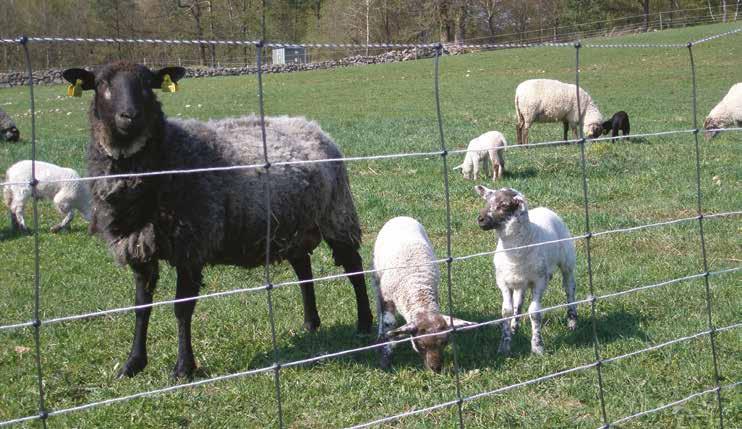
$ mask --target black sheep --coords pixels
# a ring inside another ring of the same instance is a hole
[[[9,141],[14,142],[18,141],[20,137],[20,133],[14,122],[6,112],[0,110],[0,140],[5,140]]]
[[[613,115],[611,119],[603,123],[603,135],[606,135],[610,131],[613,138],[619,136],[619,129],[623,134],[624,136],[630,134],[630,127],[629,118],[628,114],[624,111],[619,111]],[[615,142],[615,138],[611,139]]]
[[[106,179],[92,182],[94,229],[108,244],[116,260],[131,267],[134,273],[137,305],[149,304],[158,278],[158,260],[165,260],[177,269],[176,298],[197,297],[202,281],[202,268],[210,264],[227,264],[249,267],[259,266],[265,262],[267,214],[264,190],[264,168],[188,174]],[[253,116],[204,122],[167,119],[152,89],[176,82],[186,73],[184,69],[176,67],[152,71],[143,66],[119,61],[104,67],[95,74],[81,69],[67,69],[63,76],[71,83],[82,81],[82,90],[95,90],[90,110],[91,140],[88,149],[88,174],[100,175],[255,164],[264,163],[260,119]],[[332,250],[335,263],[343,266],[346,273],[361,272],[363,268],[359,251],[361,233],[344,162],[321,162],[270,167],[271,190],[271,262],[288,260],[300,280],[311,280],[301,285],[305,327],[315,331],[320,325],[313,288],[310,255],[323,239]],[[342,154],[332,140],[314,123],[301,118],[265,118],[270,162],[342,158]],[[174,304],[178,325],[178,356],[173,376],[191,376],[196,366],[191,346],[191,323],[195,300]],[[150,308],[136,310],[135,335],[130,355],[118,376],[133,376],[147,365],[146,337]],[[358,313],[358,329],[367,332],[371,327],[371,316],[363,274],[348,276],[354,289]]]

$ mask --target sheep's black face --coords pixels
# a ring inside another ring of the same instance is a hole
[[[497,190],[493,190],[480,185],[476,185],[475,190],[485,201],[485,206],[480,211],[477,221],[480,228],[484,230],[498,229],[505,225],[510,219],[517,215],[522,211],[526,210],[525,200],[522,194],[517,191],[510,188],[504,188]]]
[[[105,66],[96,73],[80,69],[68,69],[62,74],[71,84],[81,83],[83,90],[94,90],[95,94],[92,104],[93,117],[104,125],[112,137],[111,146],[124,147],[146,135],[151,126],[162,117],[160,105],[152,89],[160,88],[166,75],[175,83],[185,75],[185,69],[178,67],[169,67],[154,72],[141,65],[124,62],[117,62]]]
[[[602,133],[603,135],[607,135],[611,130],[612,132],[612,121],[607,121],[602,123]]]
[[[413,340],[417,351],[422,356],[425,367],[437,373],[441,371],[443,364],[443,352],[448,342],[448,333],[437,335],[433,335]],[[446,331],[449,327],[445,317],[439,314],[431,315],[418,317],[416,321],[417,330],[415,335],[419,336],[439,332]]]
[[[2,135],[5,140],[9,141],[14,142],[18,141],[20,137],[20,133],[18,129],[15,127],[11,127],[4,130],[2,130]]]

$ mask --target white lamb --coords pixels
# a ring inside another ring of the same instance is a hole
[[[524,196],[518,191],[508,188],[494,190],[481,186],[475,186],[476,192],[485,199],[486,203],[478,218],[478,225],[484,230],[496,229],[498,236],[498,241],[494,261],[497,285],[503,295],[502,317],[520,316],[525,291],[530,288],[532,292],[532,300],[528,310],[532,327],[531,349],[533,353],[543,354],[543,345],[540,331],[542,319],[540,301],[551,277],[557,267],[561,270],[563,287],[567,295],[568,307],[567,316],[569,329],[575,329],[577,321],[576,307],[573,303],[575,299],[575,282],[574,278],[575,256],[575,248],[571,240],[508,251],[505,250],[537,243],[570,238],[571,234],[561,218],[548,208],[536,208],[529,211]],[[502,336],[498,352],[504,354],[509,354],[512,334],[518,329],[519,318],[515,317],[510,322],[502,322]]]
[[[479,166],[481,162],[485,174],[488,174],[488,167],[491,164],[493,172],[493,180],[500,178],[504,172],[504,164],[503,152],[507,145],[506,140],[502,133],[495,131],[489,131],[470,141],[468,147],[463,163],[453,169],[461,169],[464,178],[471,180],[476,180],[478,176]]]
[[[438,287],[440,275],[434,251],[423,226],[415,219],[408,217],[395,217],[387,222],[378,234],[373,250],[373,265],[377,271],[373,273],[373,283],[376,290],[380,340],[428,334],[444,331],[450,328],[449,316],[441,314],[438,299]],[[440,372],[443,361],[443,351],[448,341],[448,333],[411,339],[413,348],[422,356],[426,367],[436,372]],[[386,344],[381,351],[381,367],[388,368],[391,363],[392,346]],[[404,317],[406,324],[396,329],[396,313]],[[471,323],[459,319],[453,318],[454,326],[464,326]]]
[[[576,85],[549,79],[532,79],[520,83],[516,89],[515,96],[515,104],[517,120],[516,135],[517,144],[528,144],[528,130],[534,122],[562,122],[564,126],[564,140],[567,140],[568,128],[571,128],[577,139],[577,127],[581,120],[578,110]],[[602,132],[602,116],[597,106],[590,96],[584,89],[580,87],[580,111],[583,121],[583,130],[585,137],[592,138],[600,136]]]
[[[717,135],[720,131],[708,131],[731,126],[742,127],[742,82],[732,86],[724,98],[714,107],[706,118],[704,122],[705,135],[707,139],[711,138]]]
[[[37,199],[47,198],[52,199],[58,211],[65,216],[61,222],[51,228],[51,232],[57,232],[69,225],[73,218],[75,209],[79,211],[86,220],[90,221],[91,212],[90,208],[91,196],[87,184],[79,181],[46,183],[51,180],[76,179],[80,177],[76,171],[70,168],[64,168],[47,162],[35,161],[35,175],[39,183],[37,187]],[[32,189],[30,185],[32,163],[29,159],[15,163],[6,171],[6,182],[24,182],[24,184],[8,185],[4,187],[4,199],[6,206],[10,209],[11,227],[25,232],[29,231],[24,220],[23,214],[25,202],[32,196]]]

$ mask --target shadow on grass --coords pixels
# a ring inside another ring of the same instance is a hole
[[[520,168],[514,171],[512,170],[506,170],[503,174],[505,178],[512,179],[522,179],[535,177],[538,173],[536,169],[532,167],[527,167],[525,168]]]
[[[457,333],[459,367],[464,371],[486,367],[495,369],[501,366],[505,359],[523,357],[530,354],[530,323],[526,315],[519,330],[513,337],[510,355],[507,357],[497,354],[501,333],[499,325],[492,325]],[[348,325],[323,327],[316,333],[303,332],[291,337],[288,345],[278,346],[279,362],[286,363],[372,345],[376,343],[376,334],[364,335],[358,334],[354,326]],[[597,332],[600,343],[605,344],[623,338],[639,338],[646,342],[649,338],[639,329],[641,318],[631,313],[621,311],[599,316],[597,322]],[[592,323],[589,318],[582,317],[576,331],[567,331],[565,326],[561,328],[563,332],[549,338],[548,331],[555,328],[554,324],[567,322],[564,316],[546,318],[543,329],[547,353],[564,345],[571,347],[592,347]],[[424,369],[421,357],[413,350],[409,342],[402,342],[393,347],[392,369],[409,368]],[[379,365],[379,348],[374,348],[328,359],[340,360],[382,370]],[[273,350],[268,350],[254,355],[249,363],[248,368],[257,368],[271,366],[274,362]],[[452,367],[453,354],[450,345],[446,350],[446,368]],[[463,313],[456,316],[469,320],[481,319],[481,314],[471,314]],[[321,365],[328,360],[323,359],[302,365],[304,367]]]

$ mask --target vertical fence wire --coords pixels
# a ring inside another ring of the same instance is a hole
[[[587,176],[585,146],[586,140],[584,134],[584,121],[580,99],[580,52],[581,44],[579,41],[574,44],[575,50],[575,65],[576,99],[579,121],[578,125],[581,170],[585,226],[585,240],[586,256],[591,313],[592,337],[598,383],[598,393],[603,424],[602,428],[609,428],[609,423],[607,417],[604,395],[604,389],[602,373],[602,361],[597,333],[596,305],[597,299],[594,290],[592,265],[591,254],[591,240],[592,236],[591,229],[589,211],[589,197]]]
[[[713,322],[712,315],[712,300],[709,281],[709,275],[706,245],[703,226],[702,194],[701,181],[701,162],[700,153],[699,132],[697,118],[697,94],[696,71],[692,48],[694,43],[690,42],[687,45],[689,56],[691,72],[692,92],[692,119],[694,132],[693,132],[695,151],[696,175],[696,196],[700,243],[704,276],[705,295],[707,319],[713,366],[714,383],[716,387],[715,391],[718,404],[719,419],[720,429],[724,428],[722,403],[719,370],[715,336],[716,332]]]
[[[270,263],[271,241],[271,219],[272,215],[271,208],[271,202],[270,163],[268,153],[266,132],[265,127],[264,96],[262,80],[262,51],[264,47],[262,39],[256,46],[256,55],[258,88],[259,108],[261,132],[264,158],[264,187],[266,214],[265,274],[266,292],[270,323],[274,362],[274,371],[275,393],[277,405],[277,411],[279,429],[283,427],[282,403],[280,384],[280,366],[278,349],[276,336],[275,319],[272,298],[272,292],[273,286],[271,282]]]
[[[453,320],[452,277],[452,265],[453,260],[452,253],[451,214],[450,203],[450,194],[447,158],[448,154],[443,131],[443,123],[440,102],[439,77],[439,62],[442,51],[442,45],[438,44],[435,50],[434,69],[434,86],[437,120],[441,151],[443,169],[444,191],[446,214],[446,238],[447,236],[446,259],[447,282],[448,284],[447,293],[449,320],[452,329],[451,336],[451,343],[454,365],[457,404],[459,423],[459,428],[464,429],[463,414],[463,399],[461,395],[460,370],[458,360],[457,345],[455,339],[457,333]]]
[[[36,133],[35,110],[35,100],[33,88],[33,71],[28,46],[28,39],[25,35],[18,40],[23,50],[27,67],[29,92],[30,92],[31,126],[31,178],[29,183],[31,187],[32,195],[34,238],[34,301],[33,320],[35,351],[35,358],[39,397],[39,414],[43,427],[47,427],[46,420],[48,416],[45,405],[45,396],[41,358],[41,336],[40,331],[41,323],[39,315],[40,311],[41,292],[40,287],[40,257],[39,234],[37,191],[38,181],[36,177]]]

